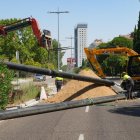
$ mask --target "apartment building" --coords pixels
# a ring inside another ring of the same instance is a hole
[[[76,63],[76,67],[78,67],[82,66],[82,60],[87,58],[86,57],[86,56],[84,52],[84,48],[87,47],[87,24],[77,24],[77,26],[76,26],[74,31],[75,45],[75,55]]]

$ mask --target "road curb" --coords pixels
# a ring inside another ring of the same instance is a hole
[[[17,109],[24,108],[28,107],[33,106],[39,103],[39,101],[35,99],[32,99],[24,103],[17,105],[18,106],[7,107],[6,110],[13,110]]]

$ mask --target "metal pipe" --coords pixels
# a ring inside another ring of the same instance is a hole
[[[48,70],[48,69],[41,68],[30,66],[19,64],[17,64],[13,63],[9,62],[4,63],[9,67],[7,68],[14,69],[28,72],[37,73],[41,74],[46,75],[57,77],[61,77],[71,79],[83,81],[96,83],[102,85],[112,86],[116,84],[112,81],[106,79],[92,78],[94,77],[82,76],[77,74],[73,74],[64,72],[60,72],[52,70]]]
[[[0,114],[0,120],[4,120],[9,119],[21,117],[34,115],[39,114],[52,112],[64,110],[75,108],[91,105],[94,105],[104,103],[111,102],[113,101],[125,99],[125,95],[123,94],[119,94],[117,95],[102,97],[100,97],[92,99],[86,99],[75,101],[70,101],[59,103],[49,104],[43,105],[39,105],[27,108],[16,109],[12,110],[1,111]]]

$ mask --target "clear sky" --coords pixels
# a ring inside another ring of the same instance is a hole
[[[74,35],[74,27],[79,23],[84,23],[88,24],[88,45],[96,39],[101,39],[106,42],[121,34],[122,35],[128,34],[133,31],[134,27],[137,23],[140,9],[140,0],[1,0],[0,19],[15,18],[24,18],[32,16],[37,20],[40,26],[41,30],[46,29],[50,30],[52,34],[52,38],[57,39],[58,33],[58,23],[56,14],[48,14],[48,11],[58,11],[58,7],[60,11],[69,11],[69,14],[60,14],[60,42],[62,46],[66,47],[71,45],[71,39],[65,39]],[[70,57],[70,50],[67,50],[64,57],[63,62],[65,63],[67,57]]]

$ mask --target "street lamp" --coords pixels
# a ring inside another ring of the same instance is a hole
[[[68,11],[59,11],[59,9],[58,7],[58,11],[50,11],[47,13],[52,14],[57,14],[58,16],[58,70],[60,70],[60,51],[59,50],[60,46],[59,41],[59,14],[68,13],[70,12]]]

